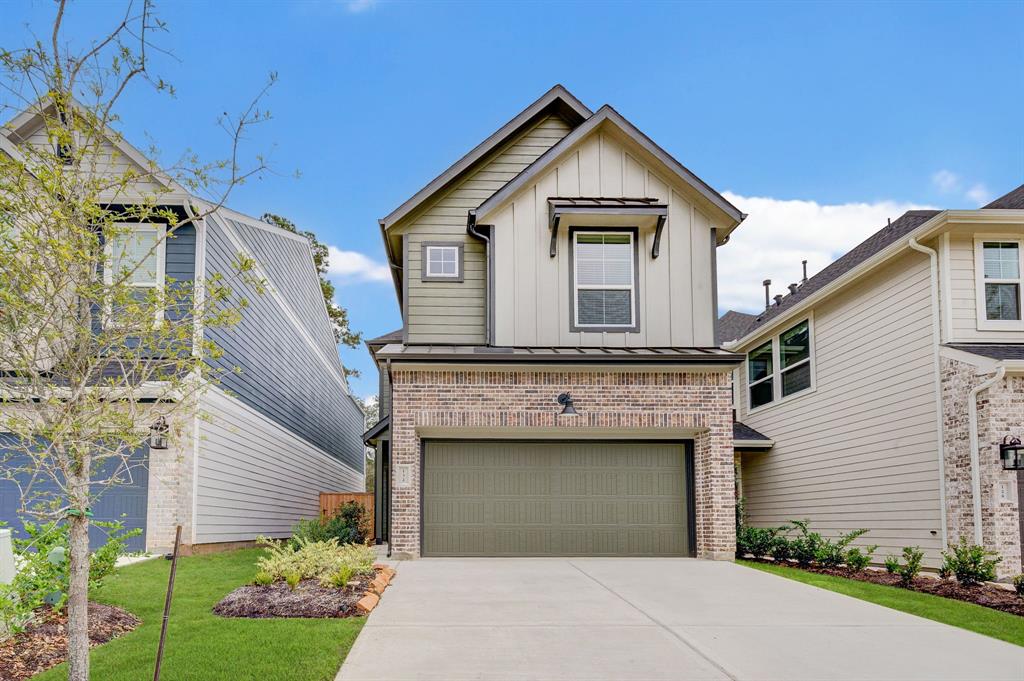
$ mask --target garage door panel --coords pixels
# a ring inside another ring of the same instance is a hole
[[[690,555],[685,450],[681,444],[584,442],[431,442],[426,443],[424,458],[423,554],[436,556],[653,555]]]

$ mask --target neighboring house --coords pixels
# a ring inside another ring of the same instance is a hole
[[[232,285],[236,296],[244,297],[248,303],[237,326],[202,330],[224,353],[207,361],[220,370],[219,385],[207,388],[196,403],[179,415],[188,435],[165,450],[146,447],[134,455],[142,466],[133,469],[130,484],[109,488],[93,510],[98,520],[124,519],[128,527],[139,527],[145,532],[129,546],[133,550],[165,551],[173,545],[175,525],[182,524],[185,547],[253,541],[257,535],[286,537],[297,520],[319,515],[319,491],[363,491],[364,477],[363,415],[349,392],[307,238],[222,207],[195,225],[181,227],[158,248],[156,267],[145,269],[138,285],[162,287],[168,281],[181,282],[234,273],[233,262],[243,253],[255,262],[255,274],[267,284],[263,294],[236,280]],[[16,154],[20,144],[48,144],[38,113],[29,111],[0,128],[0,153]],[[141,176],[151,165],[139,151],[116,136],[104,150],[100,163],[119,169],[134,168]],[[195,206],[204,211],[209,206],[168,179],[154,176],[160,203],[182,215]],[[13,484],[0,482],[0,519],[18,527],[19,495]],[[139,224],[133,236],[147,253],[163,224]],[[141,196],[152,188],[143,186],[136,195]]]
[[[1024,472],[1004,469],[999,446],[1005,438],[1024,437],[1024,320],[1021,313],[1024,264],[1024,185],[979,210],[911,210],[756,315],[728,312],[719,322],[723,347],[747,355],[735,378],[738,427],[748,434],[736,444],[740,483],[749,521],[755,525],[781,525],[792,519],[810,518],[812,527],[830,537],[859,527],[870,530],[860,543],[880,545],[879,558],[909,545],[923,548],[928,566],[938,566],[942,549],[963,537],[1001,554],[1000,575],[1022,572]]]
[[[395,553],[413,556],[656,555],[732,558],[735,546],[731,373],[743,357],[716,348],[716,252],[745,216],[608,105],[593,112],[557,85],[382,220],[380,225],[404,322],[401,330],[367,343],[381,372],[381,422],[365,435],[376,446],[381,536]]]

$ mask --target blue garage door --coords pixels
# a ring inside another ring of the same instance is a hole
[[[148,485],[148,445],[132,453],[129,482],[106,488],[93,507],[94,519],[104,521],[122,520],[126,528],[141,528],[143,533],[128,540],[128,551],[145,551],[145,537]],[[12,481],[0,480],[0,520],[16,531],[14,536],[23,538],[22,525],[19,518],[20,498],[17,486]],[[0,433],[0,466],[23,468],[27,463],[23,455],[13,455],[9,449],[4,448],[4,435]],[[90,531],[90,543],[94,549],[105,541],[106,532],[104,528],[92,527]],[[57,486],[51,481],[38,480],[33,487],[33,491],[55,491]]]

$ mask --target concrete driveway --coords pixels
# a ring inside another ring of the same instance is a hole
[[[1024,679],[1024,649],[1009,644],[730,563],[680,559],[429,559],[400,563],[397,577],[361,632],[337,678],[344,681],[464,680],[613,681],[768,680],[975,681]]]

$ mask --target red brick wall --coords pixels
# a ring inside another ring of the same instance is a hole
[[[456,437],[470,429],[502,428],[502,437],[527,437],[545,428],[545,437],[562,428],[570,439],[575,429],[607,430],[622,438],[624,431],[634,431],[637,438],[649,437],[661,430],[694,431],[697,555],[706,558],[732,559],[735,548],[734,508],[735,504],[730,372],[684,372],[636,371],[617,369],[576,371],[499,369],[433,370],[406,370],[397,365],[393,368],[392,465],[396,468],[405,464],[412,466],[411,485],[399,488],[397,471],[393,472],[391,542],[393,551],[418,557],[420,550],[420,431],[426,428]],[[579,417],[562,417],[554,398],[566,390],[572,394]]]

